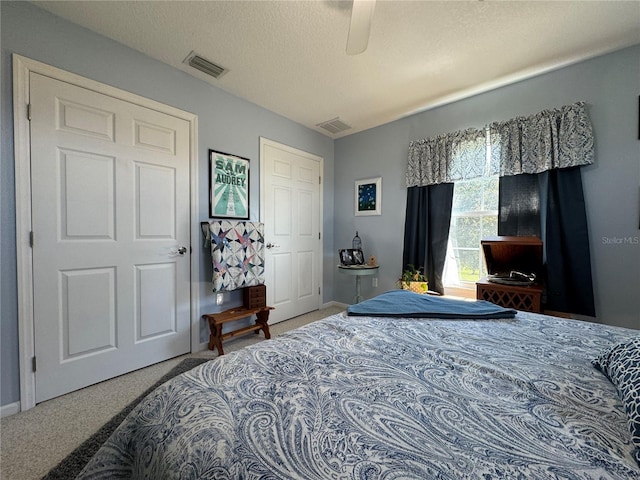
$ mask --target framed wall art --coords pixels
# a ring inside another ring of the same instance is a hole
[[[381,177],[363,180],[359,180],[355,182],[355,216],[362,216],[381,215]]]
[[[250,160],[245,158],[209,149],[209,218],[249,219],[249,172]]]

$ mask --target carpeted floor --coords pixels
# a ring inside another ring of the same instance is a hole
[[[32,409],[2,419],[0,430],[0,480],[39,480],[138,397],[186,358],[212,359],[217,357],[216,351],[205,351],[175,358],[39,404]],[[335,306],[309,313],[271,326],[272,338],[297,327],[343,311],[345,307]],[[224,349],[226,354],[265,340],[262,335],[248,335],[224,341]]]
[[[175,367],[160,379],[126,407],[116,415],[93,435],[85,441],[44,477],[43,480],[63,480],[72,479],[77,476],[92,457],[120,424],[128,414],[142,399],[156,388],[172,378],[210,360],[206,358],[194,358],[185,358]]]

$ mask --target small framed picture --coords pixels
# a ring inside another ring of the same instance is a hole
[[[355,183],[355,216],[362,216],[381,215],[381,177],[362,180],[357,180]]]
[[[349,266],[364,265],[364,257],[363,253],[361,249],[340,249],[339,251],[340,261],[342,266]]]
[[[249,172],[250,160],[245,158],[209,149],[209,218],[249,219]]]

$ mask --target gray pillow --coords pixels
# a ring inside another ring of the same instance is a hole
[[[634,456],[640,467],[640,336],[632,340],[617,344],[593,360],[592,364],[604,373],[615,386],[624,405],[627,414],[629,427],[635,447]]]

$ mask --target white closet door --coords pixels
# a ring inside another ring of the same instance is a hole
[[[36,402],[42,401],[190,351],[189,222],[189,124],[184,120],[32,72],[30,76],[31,122],[34,313],[36,363]]]
[[[320,238],[320,186],[321,158],[265,139],[261,139],[261,168],[262,186],[261,217],[265,227],[265,243],[267,247],[265,257],[265,283],[267,287],[267,304],[276,308],[270,314],[270,323],[276,323],[320,308],[321,302],[320,287],[322,242]]]

